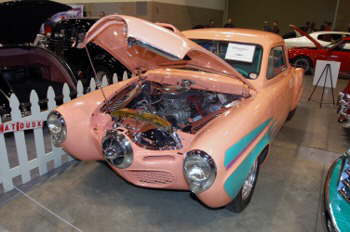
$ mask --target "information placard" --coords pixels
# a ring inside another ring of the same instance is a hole
[[[253,59],[256,45],[249,45],[233,43],[229,43],[226,51],[225,58],[225,59],[230,60],[232,60],[244,62],[249,62],[249,63],[253,62]]]
[[[333,86],[333,88],[336,88],[339,72],[341,63],[340,62],[324,60],[317,60],[316,65],[313,81],[313,85],[316,85],[322,87],[324,86],[330,88]],[[328,68],[326,69],[327,64],[329,64],[329,71]]]

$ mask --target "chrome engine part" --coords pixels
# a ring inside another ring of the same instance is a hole
[[[111,114],[115,122],[114,129],[121,128],[126,129],[128,137],[135,143],[145,148],[152,150],[168,150],[179,149],[183,146],[178,134],[178,130],[188,133],[195,133],[204,125],[226,109],[238,103],[240,96],[190,88],[189,85],[184,86],[174,85],[176,86],[164,85],[146,81],[136,85],[132,85],[121,91],[110,101]],[[107,107],[102,107],[103,112],[107,110]]]
[[[187,124],[188,120],[191,116],[192,110],[189,104],[188,103],[186,94],[179,95],[175,94],[163,94],[161,97],[161,102],[158,113],[172,123],[179,125],[183,125]]]
[[[103,155],[104,155],[105,160],[116,167],[121,168],[125,168],[129,167],[132,163],[133,159],[133,151],[130,143],[126,136],[119,132],[115,130],[108,130],[102,142]]]

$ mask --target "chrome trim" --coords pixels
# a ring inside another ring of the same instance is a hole
[[[127,168],[132,164],[133,160],[133,152],[131,144],[129,140],[125,135],[120,132],[116,130],[109,130],[106,134],[102,141],[102,150],[105,160],[110,164],[118,168],[122,169]]]
[[[248,176],[245,181],[242,187],[242,199],[245,200],[250,196],[254,187],[255,182],[256,182],[258,167],[258,160],[259,159],[255,160],[253,165],[249,172]]]
[[[47,126],[49,130],[51,138],[52,144],[57,147],[61,145],[66,139],[67,135],[67,130],[66,123],[62,115],[62,114],[57,111],[52,111],[48,114],[47,118],[46,123],[47,121]],[[49,120],[48,120],[51,115],[55,115],[57,119],[58,120],[60,121],[62,128],[62,132],[61,132],[58,134],[53,133],[50,129],[49,126]]]
[[[350,203],[350,197],[344,188],[339,190],[338,189],[338,193],[349,203]]]
[[[329,206],[329,197],[328,199],[329,193],[329,184],[331,176],[337,163],[341,160],[342,164],[339,175],[340,176],[344,171],[345,162],[350,158],[349,155],[348,151],[344,153],[344,154],[334,161],[328,170],[326,178],[323,189],[322,200],[322,217],[321,217],[324,230],[330,232],[340,232],[337,227],[336,221],[335,223],[332,218]],[[340,181],[340,177],[339,178],[337,182],[337,189],[341,180]],[[342,192],[337,190],[340,195],[341,193]]]
[[[350,115],[348,112],[348,111],[350,108],[350,95],[342,92],[339,92],[337,100],[337,104],[338,108],[337,110],[338,118],[338,122],[345,128],[349,128],[350,126]]]
[[[348,156],[348,152],[346,152],[343,157],[342,160],[341,167],[339,171],[339,178],[337,184],[337,189],[339,194],[349,203],[350,203],[350,177],[349,172],[350,174],[349,164],[347,164],[349,158]]]
[[[210,155],[203,151],[198,149],[194,149],[186,153],[186,156],[183,163],[183,170],[185,179],[188,184],[192,192],[196,194],[200,193],[208,189],[212,186],[215,181],[217,174],[217,169],[214,161]],[[195,182],[190,180],[189,180],[185,166],[187,161],[190,156],[196,156],[194,155],[198,155],[209,164],[210,168],[210,175],[203,185],[201,182],[200,185],[194,185],[201,189],[194,189],[193,186]]]
[[[330,178],[335,166],[339,160],[345,158],[342,156],[340,157],[334,161],[328,170],[324,185],[322,197],[322,216],[321,214],[322,223],[324,231],[331,232],[339,232],[336,228],[336,223],[332,220],[329,207],[329,197],[328,199],[329,193],[329,186]],[[334,228],[329,228],[332,227]]]

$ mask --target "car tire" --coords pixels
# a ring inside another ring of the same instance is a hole
[[[244,183],[236,197],[233,200],[230,204],[226,206],[227,209],[235,213],[239,213],[243,211],[248,205],[250,202],[254,192],[255,187],[257,182],[259,171],[259,158],[257,158],[254,163]]]
[[[304,69],[305,74],[311,74],[313,73],[313,69],[311,60],[307,57],[303,56],[299,56],[292,60],[294,61],[292,62],[294,67],[299,67]]]

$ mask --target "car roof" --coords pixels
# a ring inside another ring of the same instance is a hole
[[[239,28],[206,28],[202,29],[197,29],[182,31],[185,36],[192,39],[207,39],[218,40],[229,41],[242,42],[260,44],[264,46],[268,46],[272,44],[279,43],[284,43],[283,39],[280,35],[273,33],[259,30]]]
[[[329,34],[349,34],[350,36],[350,32],[338,31],[318,31],[310,33],[311,36],[311,34],[314,35]]]
[[[90,17],[88,18],[89,17],[86,17],[82,18],[69,18],[63,19],[57,22],[57,24],[68,23],[85,22],[83,21],[91,22],[95,22],[100,18],[95,17],[97,18]]]

